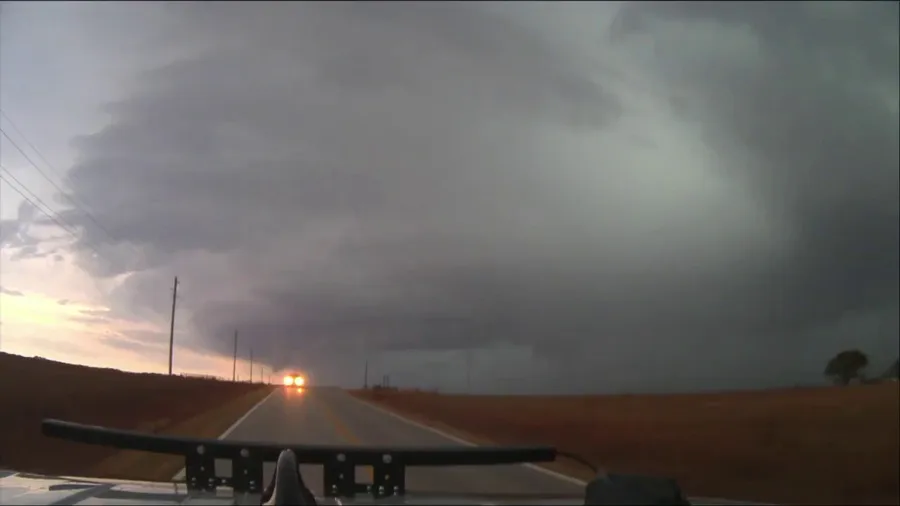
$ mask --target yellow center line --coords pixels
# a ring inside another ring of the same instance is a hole
[[[328,418],[337,434],[346,442],[359,446],[363,445],[362,440],[349,427],[335,412],[326,402],[321,402],[320,407],[326,418]],[[365,471],[370,482],[374,480],[373,474],[373,470],[371,466],[365,466]]]

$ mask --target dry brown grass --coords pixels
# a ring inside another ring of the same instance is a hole
[[[610,471],[665,475],[677,478],[688,494],[788,503],[847,504],[900,504],[900,394],[897,383],[843,388],[819,388],[715,394],[594,396],[479,396],[447,395],[419,392],[353,392],[359,396],[418,419],[450,427],[481,442],[516,444],[548,444],[582,455]],[[565,469],[586,479],[584,473],[569,465]]]
[[[174,433],[215,438],[273,387],[261,385],[159,375],[127,373],[109,369],[99,369],[0,353],[0,467],[39,473],[128,477],[136,479],[170,478],[179,467],[173,459],[66,442],[45,437],[40,433],[40,421],[47,417],[92,424],[160,433]],[[142,455],[149,460],[136,459],[134,455]]]
[[[155,481],[169,481],[184,465],[184,457],[148,453],[137,451],[120,451],[82,473],[94,477]],[[161,434],[182,435],[215,438],[225,431],[238,419],[272,391],[271,389],[261,388],[249,392],[179,423],[174,424],[156,432]]]

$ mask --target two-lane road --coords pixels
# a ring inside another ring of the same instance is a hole
[[[301,393],[292,388],[278,389],[254,409],[224,436],[229,440],[278,442],[288,444],[338,444],[405,447],[418,446],[458,446],[460,443],[392,415],[358,400],[340,389],[320,388],[306,390]],[[476,495],[483,498],[491,496],[513,497],[521,495],[565,497],[583,499],[583,486],[521,465],[503,465],[485,467],[411,468],[407,470],[407,493],[437,493],[443,495]],[[316,495],[322,495],[322,466],[301,466],[304,479]],[[230,462],[217,462],[217,475],[230,475]],[[265,464],[264,475],[267,481],[271,478],[275,464]],[[359,468],[357,480],[370,481],[366,470]]]
[[[462,442],[356,399],[344,391],[336,388],[318,388],[301,391],[292,387],[276,390],[248,413],[222,436],[226,440],[277,442],[286,444],[355,445],[404,447],[425,446],[458,446]],[[448,496],[470,498],[483,504],[524,502],[528,499],[544,499],[553,504],[583,504],[584,483],[529,465],[499,465],[486,467],[464,466],[440,468],[409,467],[406,474],[407,493],[423,497],[433,495],[438,504],[446,501]],[[322,471],[320,466],[301,466],[304,479],[316,496],[322,496]],[[691,497],[690,502],[695,505],[712,504],[759,505],[764,503],[724,499]],[[216,461],[218,476],[231,476],[231,463],[226,461]],[[274,462],[264,465],[264,477],[267,484],[274,472]],[[356,481],[371,481],[366,469],[358,469]],[[174,479],[183,480],[183,471]]]

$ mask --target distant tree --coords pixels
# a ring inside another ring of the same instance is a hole
[[[856,349],[841,351],[829,361],[825,369],[824,374],[829,377],[837,384],[843,385],[847,385],[854,379],[862,378],[862,369],[868,365],[869,361],[867,355],[861,351]]]

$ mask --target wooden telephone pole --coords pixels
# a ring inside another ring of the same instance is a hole
[[[173,370],[173,359],[174,337],[175,312],[176,306],[178,282],[177,275],[174,280],[170,326],[169,360],[168,365],[168,374],[172,376]]]
[[[467,349],[466,356],[466,393],[471,395],[471,374],[472,354],[471,349]]]
[[[238,333],[235,329],[234,336],[234,343],[233,366],[233,382],[236,382],[236,363],[237,359],[238,341]]]

